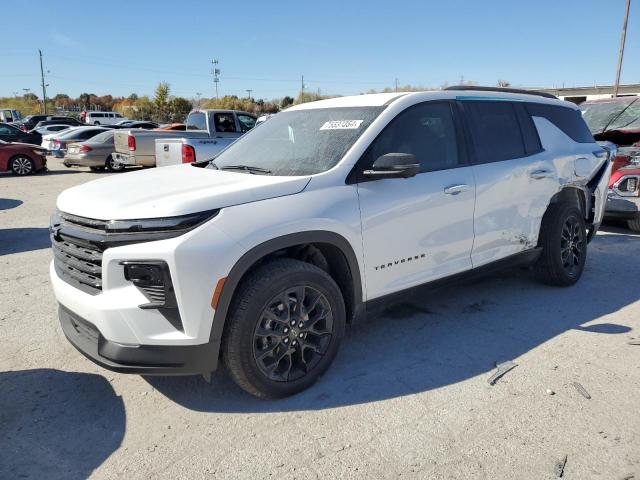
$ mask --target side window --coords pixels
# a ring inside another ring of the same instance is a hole
[[[186,123],[186,130],[207,130],[206,118],[206,114],[202,112],[194,112],[189,114]]]
[[[571,108],[559,106],[542,104],[531,103],[526,105],[527,110],[531,116],[545,118],[561,130],[568,136],[578,143],[594,143],[594,139],[579,110],[575,110]]]
[[[214,115],[214,123],[216,131],[222,133],[232,133],[236,132],[236,127],[234,118],[232,113],[218,113]]]
[[[369,168],[377,158],[388,153],[407,153],[415,155],[421,166],[421,172],[440,170],[457,167],[459,157],[456,130],[451,105],[447,102],[428,102],[411,107],[402,112],[388,124],[383,131],[373,142],[366,155],[365,168]]]
[[[242,114],[238,114],[237,117],[239,121],[242,133],[244,133],[250,130],[254,127],[256,123],[256,119],[254,117],[247,115]]]
[[[500,101],[474,101],[464,101],[464,108],[468,118],[477,156],[476,163],[488,163],[518,158],[527,156],[525,149],[523,137],[514,105],[510,102]]]

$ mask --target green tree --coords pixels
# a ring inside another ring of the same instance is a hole
[[[290,106],[293,105],[295,99],[289,96],[284,96],[286,97],[283,97],[280,103],[280,107],[281,109],[285,109]]]
[[[154,116],[157,121],[164,122],[168,122],[170,112],[169,105],[170,85],[166,82],[160,82],[156,88],[154,97],[153,101],[155,109],[155,116]]]
[[[170,100],[169,107],[171,121],[176,122],[184,122],[186,117],[193,107],[191,102],[185,98],[179,97],[175,97]]]

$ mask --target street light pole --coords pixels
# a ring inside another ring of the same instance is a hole
[[[630,8],[630,1],[632,0],[627,0],[626,5],[626,10],[623,23],[620,46],[619,51],[618,61],[616,74],[616,78],[613,91],[613,97],[617,97],[618,94],[621,72],[625,44],[628,19]]]
[[[47,112],[46,101],[46,87],[44,77],[43,65],[42,58],[42,54],[41,50],[38,50],[39,54],[40,63],[41,75],[41,82],[43,94],[43,114],[47,115],[46,114]]]

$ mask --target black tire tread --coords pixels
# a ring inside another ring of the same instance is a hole
[[[630,230],[634,232],[640,233],[640,216],[636,218],[631,220],[627,220],[627,225]]]

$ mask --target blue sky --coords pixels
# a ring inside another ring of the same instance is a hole
[[[151,94],[159,81],[169,81],[174,95],[213,97],[211,58],[220,58],[220,94],[246,95],[245,89],[253,89],[252,96],[265,99],[298,94],[302,73],[308,89],[328,94],[353,94],[392,86],[396,77],[400,83],[431,87],[458,83],[461,78],[492,86],[499,79],[509,80],[514,86],[563,86],[613,83],[625,0],[462,1],[458,0],[385,2],[373,1],[188,1],[110,0],[100,1],[4,0],[1,7],[4,43],[0,53],[0,96],[9,96],[28,88],[40,95],[37,49],[43,49],[49,96],[64,92],[74,97],[83,92],[114,95]],[[640,1],[632,0],[622,83],[640,83]]]

